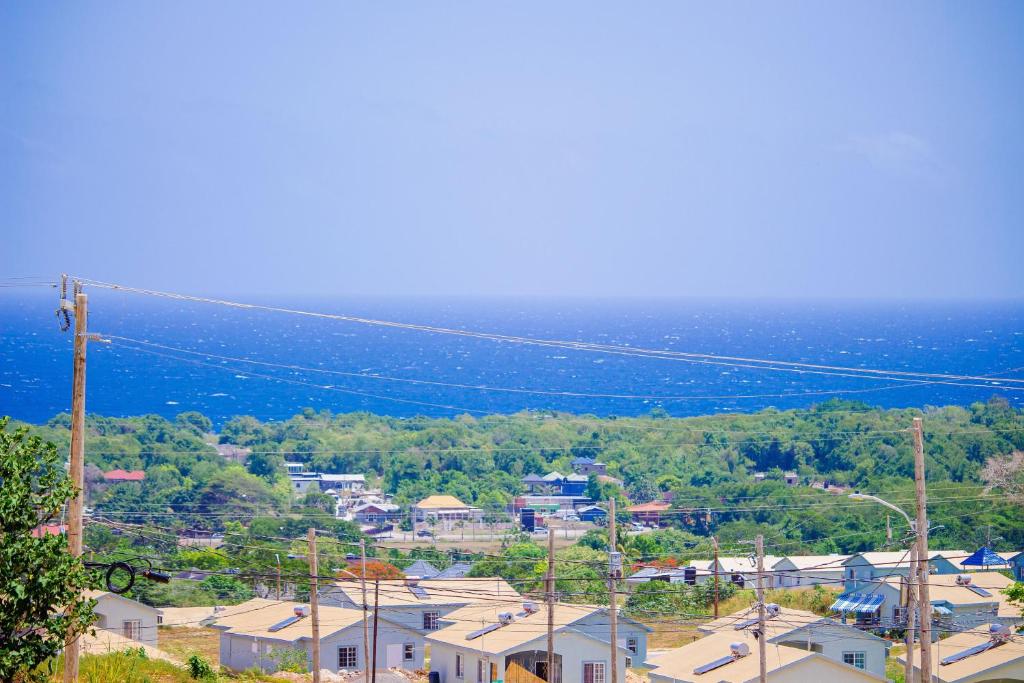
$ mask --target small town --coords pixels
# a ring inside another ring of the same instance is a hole
[[[0,683],[1024,683],[1024,0],[838,0],[467,2],[5,0],[0,10]]]

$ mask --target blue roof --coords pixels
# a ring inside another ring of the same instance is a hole
[[[416,560],[413,564],[406,568],[403,572],[406,577],[415,576],[424,579],[428,579],[432,578],[438,574],[439,570],[429,563],[423,560]]]
[[[1006,566],[1007,562],[987,547],[983,547],[961,562],[961,566],[979,566],[983,567],[994,566]]]

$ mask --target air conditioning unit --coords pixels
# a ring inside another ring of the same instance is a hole
[[[1007,625],[1000,623],[994,623],[989,625],[989,634],[993,641],[1002,643],[1008,641],[1012,634],[1011,630]]]
[[[968,586],[971,582],[971,576],[964,574],[959,574],[956,578],[956,584],[962,586]]]
[[[773,603],[769,603],[765,605],[767,617],[772,618],[777,617],[782,612],[780,605]]]
[[[536,602],[532,601],[525,601],[523,604],[523,611],[529,614],[533,614],[539,612],[539,606]]]
[[[502,612],[497,615],[500,624],[504,625],[508,625],[514,622],[514,614],[510,612]]]
[[[409,587],[417,587],[422,577],[416,576],[407,576],[404,580],[404,584]]]
[[[297,606],[293,609],[295,616],[301,617],[305,617],[309,616],[309,607],[305,605]]]
[[[730,644],[730,651],[733,657],[740,658],[749,655],[750,651],[749,644],[742,642],[735,642]]]

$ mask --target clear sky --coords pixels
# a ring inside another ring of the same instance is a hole
[[[0,5],[0,276],[53,274],[65,269],[87,277],[195,293],[764,296],[801,297],[1024,297],[1024,2],[857,2],[405,2],[8,2]]]

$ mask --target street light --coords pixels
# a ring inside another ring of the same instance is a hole
[[[917,529],[916,521],[910,518],[908,514],[899,507],[876,496],[855,492],[848,495],[851,500],[862,501],[870,501],[875,502],[899,513],[907,522],[911,531],[916,535]]]

